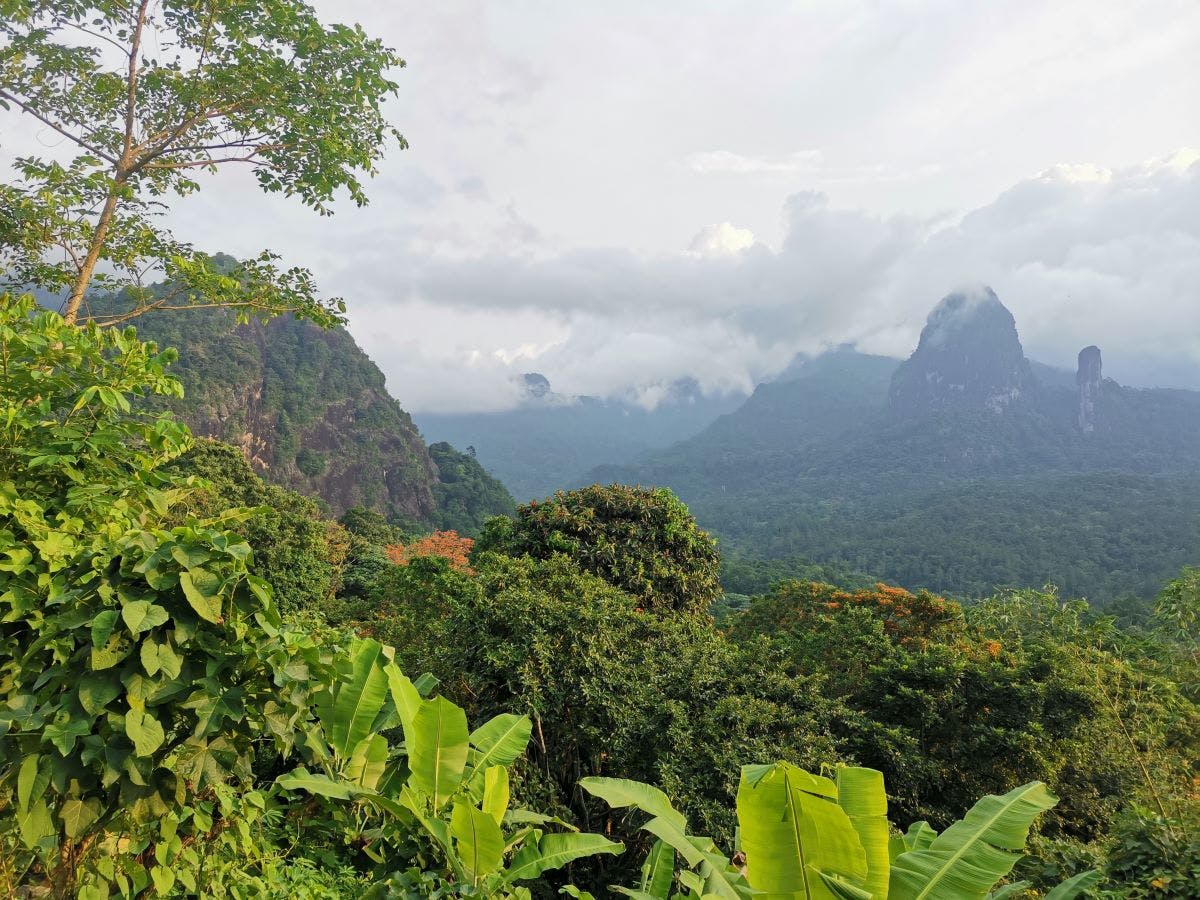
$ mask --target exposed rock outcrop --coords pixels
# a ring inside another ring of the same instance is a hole
[[[1036,382],[1019,340],[1013,316],[989,287],[957,292],[944,298],[929,315],[916,349],[910,358],[899,366],[892,380],[889,399],[893,413],[902,418],[918,418],[956,409],[983,408],[997,414],[1034,400]]]
[[[1095,431],[1099,413],[1098,406],[1101,394],[1102,382],[1102,361],[1100,349],[1093,344],[1081,350],[1078,356],[1078,365],[1076,377],[1077,393],[1077,426],[1083,434],[1090,434]]]

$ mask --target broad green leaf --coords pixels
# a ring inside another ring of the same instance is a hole
[[[769,774],[754,768],[741,782],[737,797],[737,809],[742,849],[747,857],[747,877],[754,890],[775,894],[789,894],[805,900],[829,900],[836,896],[820,875],[835,876],[855,886],[861,885],[867,874],[866,856],[862,844],[847,815],[825,792],[832,790],[836,798],[836,786],[787,763],[778,763]],[[809,787],[822,793],[809,792]]]
[[[360,740],[352,752],[345,769],[345,778],[364,788],[376,789],[386,769],[388,753],[388,742],[382,735],[374,734]]]
[[[351,673],[349,679],[338,684],[331,708],[327,710],[323,720],[330,745],[342,759],[347,759],[357,745],[371,733],[371,728],[387,697],[388,679],[382,668],[383,648],[377,641],[362,639],[356,643],[351,663]]]
[[[672,820],[661,817],[654,817],[643,825],[642,829],[648,832],[675,849],[691,867],[697,867],[705,861],[705,854],[685,832]]]
[[[412,744],[408,748],[412,782],[415,787],[429,797],[435,810],[441,808],[458,789],[462,782],[468,754],[468,732],[465,712],[442,696],[423,702],[414,719]]]
[[[143,710],[132,709],[125,715],[125,730],[126,734],[134,744],[134,751],[137,756],[144,757],[152,755],[163,743],[165,739],[165,734],[162,726],[153,715]]]
[[[686,827],[686,820],[682,813],[675,810],[666,794],[659,789],[643,783],[627,779],[592,776],[581,779],[578,784],[589,793],[603,800],[614,808],[634,807],[655,817],[663,819],[672,823],[681,830]]]
[[[17,791],[18,809],[22,812],[27,812],[31,801],[38,798],[33,796],[38,773],[38,769],[40,758],[37,754],[24,757],[18,773]]]
[[[1101,882],[1102,876],[1100,872],[1095,870],[1088,870],[1072,877],[1051,889],[1045,896],[1045,900],[1073,900],[1084,891],[1096,886]]]
[[[671,887],[674,881],[675,850],[660,839],[653,844],[642,867],[641,891],[651,897],[665,900],[669,897]]]
[[[616,855],[624,851],[624,844],[610,841],[598,834],[584,833],[555,833],[543,835],[536,844],[531,842],[524,845],[512,860],[504,879],[507,884],[536,878],[546,871],[558,868],[580,858],[604,853]]]
[[[187,602],[202,619],[214,624],[221,624],[221,597],[219,591],[220,578],[202,569],[197,569],[190,571],[180,571],[179,580]]]
[[[957,821],[936,837],[926,849],[904,852],[893,862],[890,889],[891,900],[981,900],[998,881],[1008,874],[1022,855],[1031,825],[1036,817],[1056,804],[1057,800],[1041,782],[1031,782],[1002,796],[988,795],[977,802],[962,820]]]
[[[92,622],[91,633],[92,644],[96,647],[102,646],[109,640],[120,614],[116,609],[108,609],[97,613]]]
[[[175,883],[176,879],[175,873],[170,867],[163,865],[157,865],[149,871],[156,890],[160,896],[168,896]]]
[[[44,800],[38,800],[30,805],[29,809],[23,812],[19,811],[16,817],[23,844],[29,849],[36,849],[41,841],[57,834],[48,806]]]
[[[502,766],[491,766],[485,772],[482,802],[482,809],[487,813],[492,816],[498,825],[502,823],[510,801],[510,782],[508,770]]]
[[[500,714],[493,718],[470,734],[469,742],[476,752],[470,758],[472,769],[470,784],[473,794],[481,797],[485,773],[489,767],[498,765],[507,768],[525,751],[531,735],[532,723],[527,715]]]
[[[405,676],[395,662],[389,662],[384,668],[388,681],[389,691],[401,723],[406,742],[411,742],[413,721],[422,702],[422,698],[412,681]]]
[[[302,791],[334,799],[347,800],[354,796],[354,792],[348,784],[342,781],[332,779],[326,775],[309,773],[306,769],[301,767],[289,773],[279,776],[275,782],[287,790]]]
[[[476,885],[481,876],[489,874],[499,868],[502,861],[505,844],[499,825],[491,815],[465,802],[455,802],[451,818],[450,829],[460,857]]]
[[[86,832],[87,828],[99,818],[102,810],[100,800],[96,798],[90,798],[86,800],[72,798],[65,801],[59,811],[59,816],[63,823],[66,836],[71,839],[77,839]]]
[[[89,715],[98,715],[113,700],[121,693],[121,686],[117,673],[90,672],[80,678],[77,690],[77,694],[80,704]]]
[[[848,816],[866,854],[867,876],[861,887],[876,900],[887,900],[890,871],[889,841],[890,829],[887,817],[887,802],[882,772],[867,768],[845,767],[838,770],[836,781],[839,805]]]
[[[169,618],[167,610],[161,606],[144,600],[135,600],[124,604],[121,610],[121,615],[131,633],[135,636],[167,622]]]

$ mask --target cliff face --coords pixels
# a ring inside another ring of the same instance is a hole
[[[185,385],[186,397],[172,407],[197,435],[217,439],[240,447],[256,471],[271,482],[322,499],[335,517],[355,505],[372,509],[398,522],[434,524],[441,522],[439,468],[410,417],[387,392],[383,374],[343,329],[325,330],[289,317],[240,325],[225,311],[198,310],[185,313],[149,315],[138,321],[139,335],[179,349],[180,359],[173,369]],[[502,487],[484,474],[494,494],[507,496]]]
[[[956,409],[985,409],[998,415],[1013,407],[1028,405],[1034,398],[1036,382],[1019,340],[1013,316],[989,287],[976,291],[955,293],[944,298],[929,315],[917,348],[909,359],[898,367],[892,381],[889,399],[892,410],[900,418],[921,418]]]
[[[1092,344],[1079,352],[1076,381],[1077,389],[1077,426],[1082,433],[1089,434],[1095,432],[1098,416],[1098,403],[1100,399],[1103,380],[1101,350]]]

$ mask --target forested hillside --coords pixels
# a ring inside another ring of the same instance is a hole
[[[511,511],[513,502],[504,487],[470,458],[444,443],[428,448],[409,415],[388,392],[382,373],[343,328],[323,329],[288,315],[263,323],[255,319],[239,325],[233,311],[200,309],[183,316],[167,312],[147,313],[136,322],[141,336],[180,350],[179,370],[187,386],[183,398],[166,403],[199,435],[239,446],[255,470],[274,483],[320,499],[334,517],[353,507],[370,508],[397,522],[451,527],[466,532],[476,531],[487,517]],[[226,267],[233,261],[217,258]]]
[[[702,523],[739,551],[769,556],[802,556],[953,594],[981,597],[998,586],[1059,585],[1072,594],[1105,602],[1130,592],[1146,598],[1171,573],[1189,561],[1200,536],[1200,392],[1130,389],[1102,377],[1100,351],[1090,347],[1071,388],[1049,367],[1032,367],[1024,358],[1011,315],[992,294],[979,303],[943,304],[931,315],[921,346],[906,363],[839,350],[798,369],[793,377],[760,386],[740,409],[721,418],[699,435],[629,466],[596,468],[593,480],[668,485],[687,501]]]

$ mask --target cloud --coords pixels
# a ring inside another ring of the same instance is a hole
[[[744,250],[754,245],[755,239],[753,232],[748,229],[740,228],[728,222],[725,222],[704,227],[692,240],[687,251],[694,256],[706,258],[726,257],[735,256]]]
[[[509,379],[518,371],[543,371],[560,392],[624,396],[684,376],[696,377],[706,391],[746,390],[786,366],[794,354],[851,343],[866,351],[903,357],[912,350],[928,312],[943,296],[964,283],[988,283],[1013,312],[1028,353],[1047,362],[1071,366],[1079,347],[1096,342],[1106,353],[1106,372],[1129,381],[1155,380],[1145,372],[1157,358],[1164,382],[1200,367],[1200,153],[1185,152],[1115,171],[1093,166],[1056,166],[1011,187],[989,203],[949,222],[835,207],[819,192],[797,192],[784,203],[786,235],[777,251],[755,242],[752,233],[726,222],[702,229],[682,253],[648,257],[617,249],[594,248],[541,257],[503,253],[474,257],[405,259],[409,277],[394,284],[386,302],[359,306],[354,327],[382,337],[421,324],[436,341],[368,341],[368,349],[386,371],[407,384],[400,398],[414,409],[502,408],[517,401]],[[445,345],[447,331],[459,331],[451,353],[430,348]],[[360,277],[369,283],[374,266],[367,261]]]
[[[822,158],[821,152],[817,150],[798,151],[781,157],[749,156],[725,150],[716,150],[691,154],[684,158],[683,163],[686,167],[699,174],[726,173],[744,174],[755,173],[780,173],[815,172],[819,170]]]

